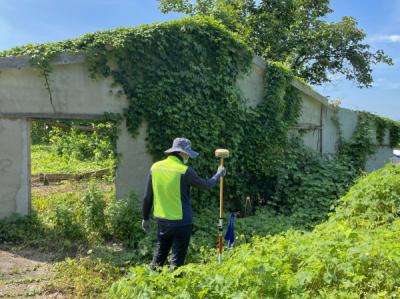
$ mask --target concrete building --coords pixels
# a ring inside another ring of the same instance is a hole
[[[36,69],[32,68],[27,57],[0,58],[0,218],[16,213],[24,215],[30,212],[30,155],[30,120],[39,118],[74,119],[95,119],[106,112],[121,113],[127,105],[127,99],[123,96],[118,96],[119,87],[111,87],[111,79],[102,78],[95,80],[91,79],[83,57],[79,56],[62,55],[53,62],[53,69],[50,75],[51,91],[46,89],[43,78]],[[305,144],[323,153],[335,153],[337,139],[336,128],[331,118],[333,113],[326,99],[302,83],[296,81],[292,83],[299,91],[302,98],[302,113],[298,126],[306,132],[303,137]],[[117,197],[126,197],[132,190],[142,194],[146,175],[152,160],[146,149],[146,125],[142,127],[138,136],[134,140],[127,131],[125,124],[122,124],[117,144],[117,150],[121,157],[116,176]],[[261,59],[254,57],[251,70],[248,74],[244,74],[237,84],[249,105],[256,105],[262,101],[264,92],[264,74],[265,64]],[[376,154],[369,159],[367,169],[371,170],[382,167],[392,156],[392,150],[389,145],[388,136],[385,137],[385,146],[380,146]],[[346,109],[340,109],[338,114],[345,138],[350,138],[357,123],[357,113]]]
[[[391,163],[395,164],[399,164],[400,162],[400,150],[398,149],[394,149],[393,151],[393,155],[391,159]]]

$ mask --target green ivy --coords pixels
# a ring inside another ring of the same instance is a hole
[[[375,121],[376,132],[376,136],[377,142],[381,145],[383,145],[386,132],[387,132],[388,129],[389,135],[389,144],[391,147],[395,147],[399,146],[400,140],[400,123],[396,121],[394,121],[388,118],[381,117],[376,115],[370,114],[370,115]]]
[[[383,145],[386,131],[388,128],[387,123],[385,119],[380,117],[376,117],[375,119],[376,133],[376,139],[379,145]]]
[[[269,62],[266,67],[265,84],[265,97],[263,102],[255,108],[250,109],[245,122],[244,121],[246,135],[242,146],[243,154],[240,161],[243,171],[241,176],[247,180],[242,180],[241,190],[245,190],[245,195],[250,195],[253,200],[260,201],[261,205],[274,194],[277,177],[276,171],[285,159],[285,151],[288,145],[288,132],[297,122],[301,109],[301,100],[297,92],[291,83],[294,78],[290,71],[283,64]]]
[[[372,126],[373,122],[372,119],[371,114],[363,112],[358,112],[358,121],[356,125],[355,129],[350,140],[344,141],[343,139],[340,143],[338,150],[338,155],[341,159],[346,160],[352,163],[360,172],[364,170],[367,161],[369,156],[375,153],[377,148],[376,144],[372,141]]]
[[[299,222],[306,223],[308,228],[310,228],[317,223],[322,221],[335,205],[337,201],[348,189],[352,185],[359,174],[359,170],[355,168],[353,161],[339,157],[332,157],[328,155],[323,155],[319,152],[307,149],[300,138],[291,138],[288,145],[285,149],[285,160],[281,162],[275,170],[276,182],[274,193],[271,199],[271,204],[275,206],[281,213],[290,215]]]
[[[389,130],[390,146],[393,147],[398,147],[400,144],[400,123],[398,122],[390,121],[389,124]]]

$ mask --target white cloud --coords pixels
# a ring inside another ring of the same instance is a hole
[[[400,42],[400,35],[390,35],[382,38],[384,38],[384,40],[385,40],[393,42]]]
[[[394,35],[379,35],[371,38],[371,41],[374,42],[385,42],[400,43],[400,35],[396,35],[396,34]]]

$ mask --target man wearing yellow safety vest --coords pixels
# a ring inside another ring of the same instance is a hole
[[[165,151],[167,158],[152,165],[148,175],[143,202],[143,216],[142,227],[145,232],[148,232],[150,228],[150,212],[154,205],[153,213],[155,219],[158,223],[157,241],[152,263],[150,268],[154,270],[158,267],[164,265],[169,252],[172,247],[171,265],[173,269],[183,265],[187,252],[192,231],[192,211],[190,201],[190,186],[206,189],[216,185],[221,176],[225,176],[225,168],[220,166],[214,176],[210,179],[204,179],[198,176],[196,172],[190,167],[186,165],[189,158],[195,159],[198,155],[191,147],[191,141],[185,138],[176,138],[171,148]]]

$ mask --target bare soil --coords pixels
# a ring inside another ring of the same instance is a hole
[[[48,185],[43,185],[43,183],[32,183],[32,197],[40,197],[47,196],[58,193],[77,192],[83,192],[88,190],[89,185],[88,181],[83,180],[81,181],[70,181],[52,182]],[[99,190],[105,192],[109,192],[113,186],[105,182],[99,182],[95,185]]]
[[[21,249],[8,246],[10,245],[0,243],[0,298],[34,298],[38,299],[53,298],[65,299],[70,297],[57,291],[54,265],[55,261],[61,258],[54,253],[45,252],[32,248],[27,248]],[[48,185],[44,185],[40,182],[32,182],[32,197],[45,197],[56,193],[79,192],[87,191],[89,187],[89,182],[85,180],[69,181],[52,182]],[[113,185],[105,182],[98,182],[96,185],[98,189],[107,192],[112,191]]]
[[[11,249],[2,248],[4,249],[0,249],[0,298],[66,298],[63,295],[55,291],[50,291],[52,282],[55,273],[52,262],[53,258],[50,254],[31,249],[27,249],[15,252]]]

